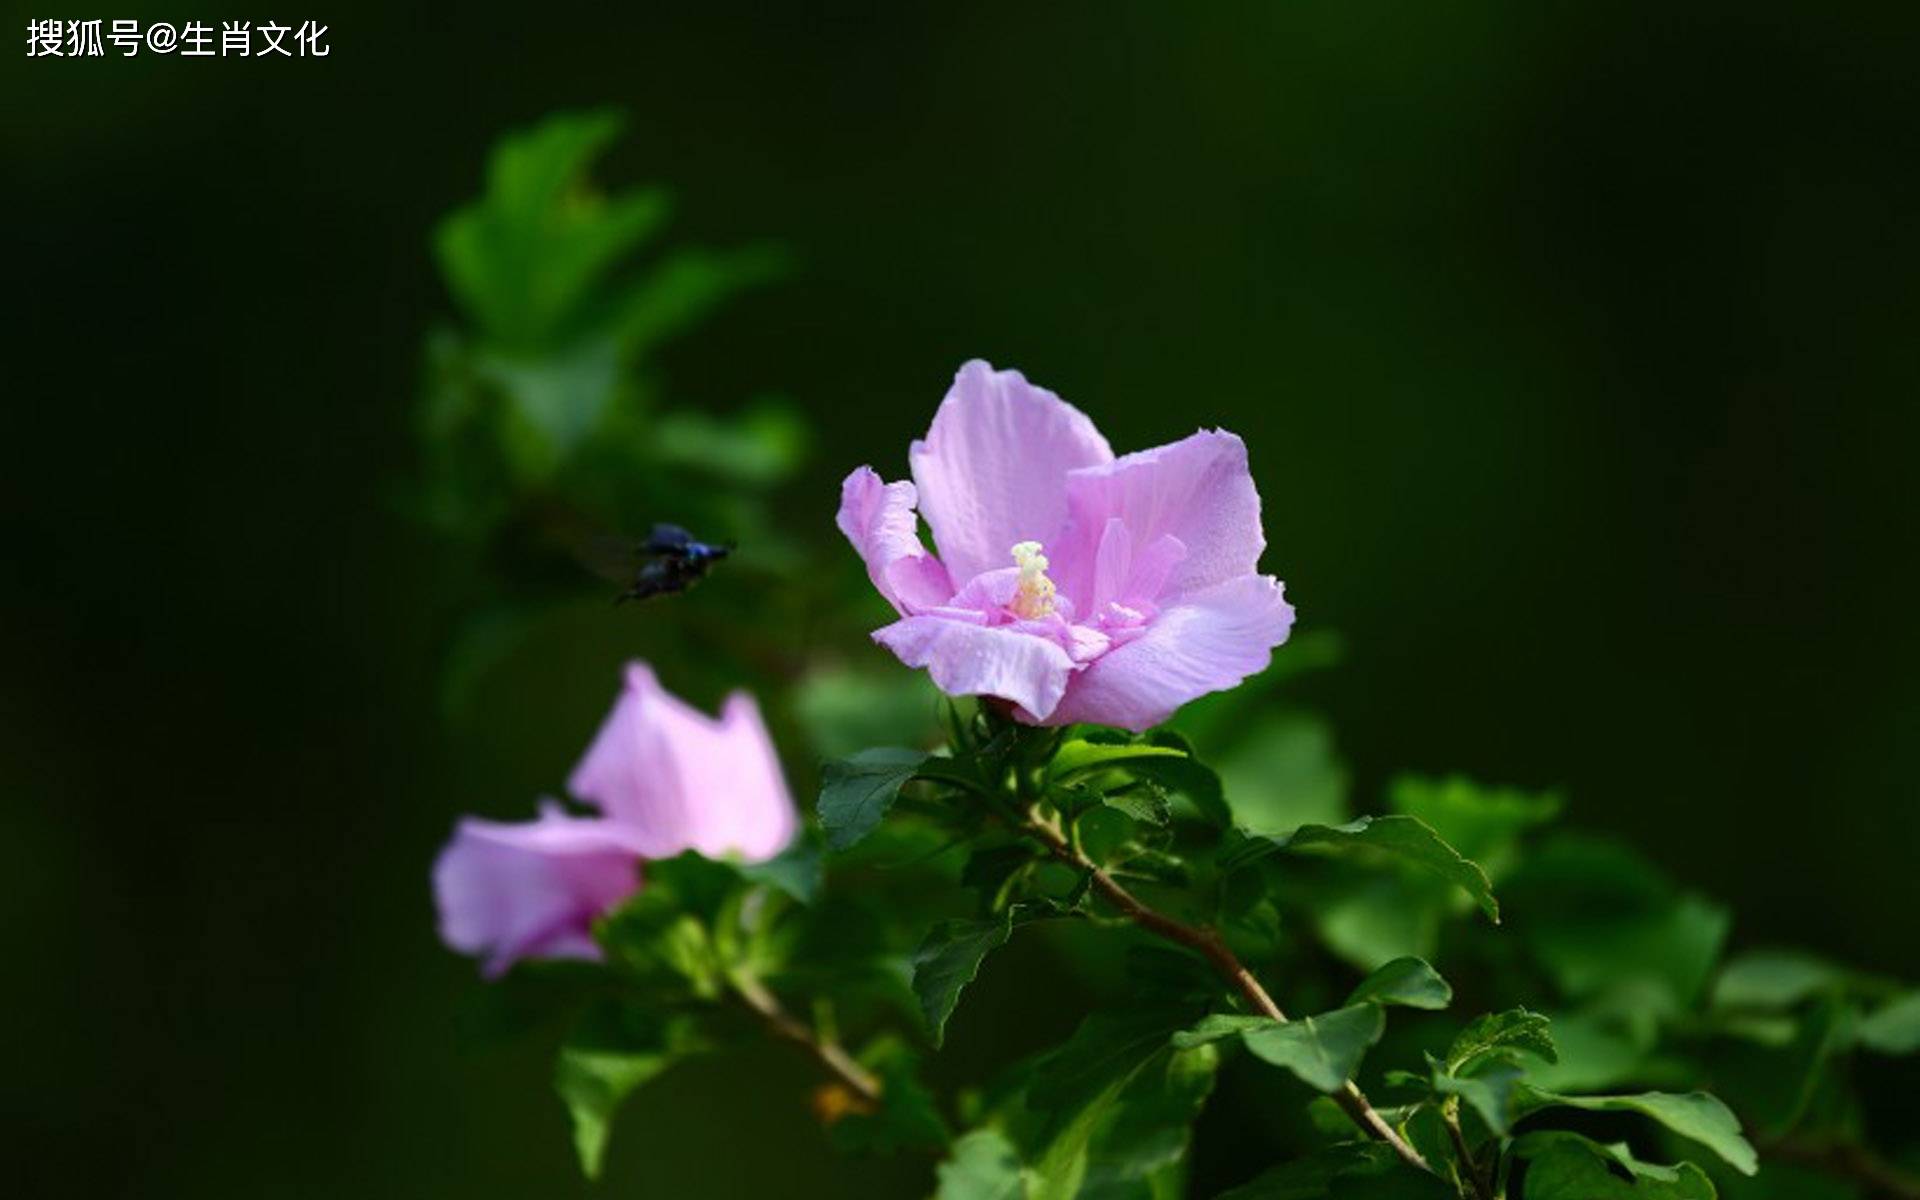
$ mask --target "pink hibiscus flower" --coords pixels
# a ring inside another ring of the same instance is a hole
[[[1286,640],[1294,617],[1279,581],[1256,570],[1265,542],[1244,443],[1230,432],[1202,430],[1181,441],[1117,458],[1086,415],[1018,374],[975,361],[963,365],[923,440],[908,452],[913,482],[886,483],[869,467],[858,468],[844,481],[837,523],[866,562],[869,577],[902,617],[872,635],[909,666],[925,668],[947,694],[999,697],[1029,724],[1090,722],[1141,731],[1162,722],[1186,701],[1233,686],[1268,666],[1272,649]],[[926,517],[939,557],[927,553],[917,533],[917,514]]]

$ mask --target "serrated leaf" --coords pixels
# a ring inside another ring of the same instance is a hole
[[[1378,852],[1449,882],[1467,893],[1490,919],[1499,922],[1499,906],[1488,879],[1480,867],[1456,851],[1422,821],[1404,814],[1361,818],[1342,826],[1305,825],[1286,835],[1249,835],[1247,843],[1230,857],[1235,864],[1250,862],[1282,850],[1321,847],[1346,850],[1358,848]]]
[[[953,1143],[949,1158],[937,1167],[938,1187],[935,1200],[1024,1200],[1027,1193],[1017,1148],[998,1129],[985,1128],[972,1131]]]
[[[1715,1200],[1716,1192],[1707,1176],[1690,1162],[1668,1167],[1639,1161],[1625,1145],[1603,1145],[1571,1132],[1549,1131],[1528,1134],[1515,1141],[1512,1153],[1529,1161],[1524,1184],[1524,1200]]]
[[[1449,1006],[1453,994],[1450,985],[1424,960],[1414,957],[1403,957],[1386,963],[1366,977],[1348,997],[1346,1002],[1349,1006],[1366,1001],[1404,1006],[1428,1010],[1440,1010]]]
[[[1888,1055],[1908,1055],[1920,1049],[1920,991],[1912,991],[1894,999],[1860,1020],[1855,1029],[1857,1040],[1866,1047]]]
[[[1708,1147],[1742,1174],[1753,1175],[1759,1166],[1756,1152],[1742,1132],[1738,1118],[1717,1098],[1705,1092],[1677,1093],[1652,1092],[1610,1096],[1568,1096],[1526,1088],[1521,1104],[1528,1112],[1550,1107],[1569,1107],[1590,1111],[1632,1112],[1649,1117],[1679,1135]]]
[[[1152,826],[1164,826],[1170,823],[1173,815],[1171,805],[1165,792],[1155,784],[1136,787],[1125,792],[1110,794],[1105,797],[1105,803],[1123,813],[1136,822]]]
[[[934,1045],[942,1045],[946,1021],[951,1015],[965,986],[974,980],[986,955],[1009,940],[1015,916],[1011,907],[989,920],[948,919],[935,923],[912,956],[912,988],[919,1001]]]
[[[922,751],[904,748],[878,748],[825,764],[818,810],[830,850],[844,850],[871,833],[894,803],[902,787],[911,779],[930,755]]]
[[[1212,1015],[1174,1037],[1174,1045],[1186,1049],[1237,1035],[1256,1058],[1288,1070],[1310,1086],[1327,1093],[1338,1089],[1356,1072],[1368,1049],[1378,1041],[1384,1029],[1384,1013],[1378,1004],[1362,1003],[1316,1016],[1281,1022],[1262,1016]]]
[[[1481,786],[1457,775],[1439,780],[1403,775],[1390,782],[1387,792],[1387,805],[1396,812],[1422,820],[1452,846],[1496,879],[1513,863],[1521,833],[1553,820],[1563,806],[1559,797],[1551,793],[1532,794],[1515,789]]]
[[[1557,1051],[1551,1035],[1549,1018],[1523,1008],[1517,1008],[1500,1013],[1483,1015],[1471,1022],[1452,1042],[1446,1058],[1446,1071],[1451,1074],[1469,1071],[1484,1062],[1493,1060],[1520,1061],[1514,1056],[1522,1052],[1534,1055],[1550,1063],[1557,1061]]]

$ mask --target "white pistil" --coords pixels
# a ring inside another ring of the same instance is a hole
[[[1011,553],[1019,572],[1016,592],[1008,607],[1019,618],[1031,620],[1040,619],[1053,614],[1055,606],[1055,585],[1045,574],[1050,562],[1042,552],[1042,543],[1027,540],[1012,546]]]

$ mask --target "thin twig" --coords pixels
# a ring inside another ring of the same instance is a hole
[[[836,1042],[818,1037],[811,1028],[787,1012],[777,999],[756,977],[743,973],[734,973],[729,978],[735,990],[748,1007],[754,1010],[775,1034],[802,1047],[827,1071],[869,1105],[877,1105],[881,1097],[882,1085],[874,1075],[856,1061]]]
[[[1187,924],[1146,905],[1075,847],[1053,826],[1041,820],[1027,820],[1018,827],[1041,843],[1053,857],[1079,871],[1090,873],[1093,889],[1138,926],[1154,934],[1200,953],[1257,1011],[1277,1022],[1289,1020],[1267,991],[1213,929]],[[1391,1148],[1404,1162],[1423,1170],[1432,1171],[1428,1163],[1373,1107],[1355,1083],[1349,1080],[1331,1097],[1357,1125]]]
[[[1442,1109],[1442,1118],[1451,1140],[1459,1163],[1472,1188],[1477,1200],[1495,1200],[1493,1192],[1477,1165],[1471,1149],[1466,1140],[1458,1118],[1458,1100],[1450,1097]]]

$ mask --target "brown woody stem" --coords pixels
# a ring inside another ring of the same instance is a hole
[[[874,1075],[856,1061],[836,1042],[818,1037],[814,1030],[787,1012],[777,999],[756,977],[743,973],[729,975],[729,981],[745,1004],[754,1011],[776,1035],[803,1048],[831,1075],[869,1105],[878,1104],[883,1086]]]
[[[1147,906],[1067,840],[1057,828],[1043,820],[1029,819],[1018,827],[1041,843],[1054,858],[1075,869],[1089,874],[1092,889],[1142,929],[1198,952],[1259,1013],[1281,1023],[1289,1020],[1271,996],[1212,928],[1190,925]],[[1404,1162],[1423,1170],[1432,1171],[1423,1157],[1375,1110],[1356,1084],[1349,1080],[1331,1097],[1361,1129],[1390,1147]]]

